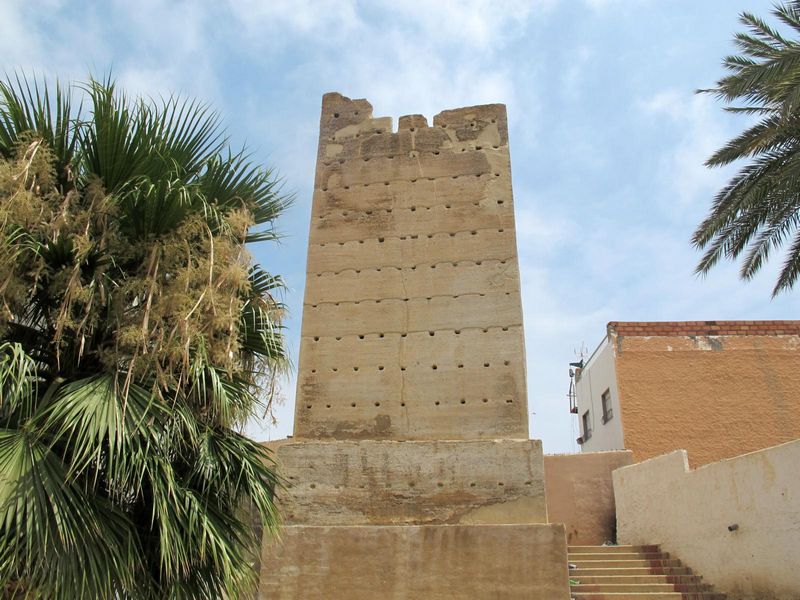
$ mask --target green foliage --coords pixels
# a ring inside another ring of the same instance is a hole
[[[800,1],[794,0],[775,7],[772,13],[793,38],[788,37],[751,13],[743,13],[740,18],[748,31],[736,34],[735,42],[742,54],[725,58],[723,63],[729,74],[718,81],[715,88],[700,91],[712,93],[730,105],[725,110],[758,116],[760,120],[717,151],[706,163],[709,167],[720,167],[741,159],[750,159],[716,196],[710,213],[698,227],[692,238],[693,245],[705,251],[696,271],[705,275],[722,258],[734,260],[743,254],[740,276],[747,280],[753,277],[766,262],[773,251],[788,243],[785,261],[773,291],[774,296],[793,287],[800,273],[800,131],[800,41],[795,39],[800,32]]]
[[[19,77],[0,85],[0,583],[6,597],[61,599],[239,598],[245,596],[255,581],[253,566],[260,544],[253,522],[255,514],[268,532],[278,526],[273,494],[280,483],[267,450],[236,431],[252,416],[269,405],[273,379],[287,364],[280,323],[283,307],[276,297],[283,283],[253,263],[244,243],[275,239],[273,223],[289,203],[272,174],[253,165],[244,153],[232,152],[215,114],[197,102],[171,98],[159,102],[128,98],[109,80],[48,90],[48,85]]]

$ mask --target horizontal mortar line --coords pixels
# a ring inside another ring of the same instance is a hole
[[[428,301],[434,298],[444,298],[457,299],[464,296],[475,296],[484,297],[488,295],[491,297],[498,297],[502,295],[509,296],[513,293],[510,291],[499,291],[485,293],[477,292],[454,295],[437,295],[413,297],[408,298],[398,297],[388,297],[388,298],[348,300],[321,302],[315,304],[309,303],[304,303],[304,308],[317,308],[322,305],[332,305],[337,306],[350,303],[357,305],[363,303],[372,303],[379,304],[385,302],[408,302],[414,300],[423,300]]]
[[[330,409],[334,408],[338,410],[345,408],[344,404],[348,404],[352,408],[357,408],[359,401],[337,400],[329,400],[316,400],[313,402],[306,400],[305,405],[306,410],[312,410],[315,406],[320,410],[325,403],[325,409]],[[513,404],[513,397],[506,396],[498,398],[493,396],[479,397],[471,396],[469,403],[480,402],[483,404],[493,404],[504,401],[507,404]],[[455,396],[433,401],[429,400],[425,401],[425,404],[432,403],[436,406],[458,402],[458,403],[466,406],[468,397],[461,397]],[[389,406],[399,402],[401,407],[406,407],[406,401],[399,398],[391,398],[372,402],[375,407],[379,407],[384,403]],[[416,402],[411,402],[412,408],[419,408],[422,403]],[[368,400],[365,404],[371,404]]]
[[[383,213],[390,214],[402,211],[416,212],[417,210],[422,211],[429,211],[432,209],[443,207],[447,210],[462,208],[469,205],[465,203],[456,203],[456,207],[452,203],[426,205],[390,208],[382,209],[384,208],[366,209],[360,210],[352,209],[348,211],[329,212],[316,216],[317,220],[321,220],[331,216],[340,217],[346,217],[351,214],[361,214],[372,215],[372,213]],[[471,202],[471,206],[479,206],[484,203],[489,204],[503,205],[505,200],[492,200],[490,201],[475,201]]]
[[[443,329],[437,329],[398,331],[371,332],[336,335],[301,335],[301,339],[310,339],[314,341],[318,341],[323,338],[332,338],[339,341],[347,337],[364,337],[374,335],[379,337],[384,337],[388,335],[396,335],[403,338],[410,334],[428,334],[442,332],[450,332],[457,336],[464,331],[478,330],[487,333],[491,330],[500,330],[505,332],[512,328],[522,327],[522,323],[514,323],[506,325],[496,325],[484,327],[476,326],[463,327],[456,329],[447,328]]]
[[[487,175],[491,176],[492,174],[496,177],[500,176],[500,172],[489,171],[485,172],[472,174],[467,173],[454,175],[443,175],[435,177],[421,175],[411,178],[393,179],[368,183],[356,183],[348,185],[343,185],[335,187],[316,187],[315,189],[319,191],[348,190],[352,187],[368,187],[377,185],[386,186],[390,186],[394,183],[415,183],[421,180],[435,181],[442,179],[458,179],[462,177],[471,177],[480,178]]]
[[[439,361],[428,364],[405,364],[389,365],[377,363],[372,363],[344,366],[322,365],[316,362],[314,367],[305,367],[312,374],[324,375],[328,373],[342,373],[337,377],[341,377],[350,371],[355,372],[370,371],[389,372],[396,371],[405,372],[409,370],[426,371],[434,370],[440,371],[442,375],[456,373],[465,368],[469,371],[481,371],[488,368],[492,373],[498,370],[509,370],[509,367],[518,366],[518,362],[513,364],[511,360],[505,359],[501,361],[485,362],[481,365],[471,365],[467,368],[463,362],[445,364]]]
[[[460,294],[440,294],[427,296],[405,297],[371,298],[365,298],[353,300],[328,301],[313,303],[304,303],[303,306],[306,307],[316,308],[323,305],[357,304],[371,302],[380,303],[386,301],[400,301],[407,302],[415,300],[430,300],[434,298],[448,298],[455,299],[466,296],[472,296],[485,297],[488,293],[476,292],[468,292]],[[508,296],[512,292],[504,292]],[[489,294],[495,295],[495,292],[489,292]]]
[[[331,166],[337,164],[343,164],[348,161],[378,159],[385,158],[390,160],[399,157],[405,157],[411,160],[423,155],[432,155],[437,156],[441,154],[443,149],[446,154],[443,156],[457,156],[469,152],[486,152],[492,150],[498,150],[502,148],[506,148],[507,144],[496,145],[492,144],[491,147],[487,146],[477,146],[473,148],[464,149],[457,151],[451,148],[444,148],[441,150],[421,150],[414,148],[410,149],[409,152],[417,152],[418,156],[410,157],[405,153],[375,155],[370,157],[359,156],[355,156],[327,161],[320,163],[324,166]],[[355,139],[355,135],[354,137],[342,138],[348,140]],[[329,143],[335,143],[335,141]]]
[[[510,260],[512,260],[517,256],[513,255],[502,258],[490,258],[478,260],[465,259],[456,261],[441,261],[433,263],[420,263],[404,267],[392,265],[380,265],[361,268],[349,268],[336,271],[331,271],[309,272],[306,276],[315,275],[318,277],[325,275],[337,275],[351,271],[358,274],[364,271],[373,271],[380,272],[384,269],[393,269],[398,271],[409,270],[415,270],[420,267],[425,267],[434,268],[440,265],[448,264],[456,267],[471,264],[480,267],[483,263],[496,262],[500,264],[504,264]]]
[[[481,232],[488,231],[495,231],[502,234],[506,228],[481,228],[462,230],[453,232],[445,231],[434,232],[415,234],[408,234],[400,236],[384,236],[373,238],[369,238],[331,242],[313,243],[309,245],[324,247],[327,245],[337,245],[341,246],[351,243],[358,243],[362,244],[369,240],[376,240],[381,244],[387,239],[395,239],[405,241],[409,238],[413,240],[417,239],[421,236],[431,239],[435,236],[440,235],[446,235],[450,237],[454,237],[461,234],[468,233],[472,235],[476,235]]]

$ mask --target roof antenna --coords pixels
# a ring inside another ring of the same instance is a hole
[[[588,349],[583,341],[578,349],[573,349],[573,353],[579,360],[570,363],[571,367],[583,368],[585,360],[588,355]]]
[[[575,383],[576,382],[575,377],[581,373],[579,372],[583,369],[585,360],[588,352],[585,343],[582,342],[579,349],[574,349],[573,352],[579,360],[569,363],[570,368],[569,373],[570,379],[569,390],[567,395],[569,400],[570,409],[570,413],[574,414],[578,414],[577,401],[577,395]]]

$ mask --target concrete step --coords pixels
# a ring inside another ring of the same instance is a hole
[[[574,578],[586,575],[598,576],[635,575],[656,575],[679,576],[687,576],[692,575],[691,569],[682,566],[680,567],[610,567],[601,568],[585,567],[569,570],[570,577]]]
[[[666,584],[614,585],[596,585],[570,584],[570,591],[573,595],[577,593],[586,594],[632,593],[651,593],[658,592],[663,593],[668,592],[673,593],[676,591],[672,585]]]
[[[711,587],[705,584],[698,584],[682,586],[686,589],[678,589],[675,584],[667,583],[647,583],[643,584],[617,583],[605,583],[601,584],[581,582],[577,584],[571,584],[570,588],[573,592],[590,593],[618,593],[622,592],[631,593],[674,592],[688,593],[711,592]]]
[[[570,574],[571,579],[578,580],[582,583],[591,584],[619,583],[622,584],[654,584],[665,583],[682,585],[701,584],[702,578],[696,575],[586,575],[573,570]]]
[[[578,569],[585,568],[622,568],[645,567],[677,567],[681,566],[680,560],[674,559],[657,559],[647,560],[629,559],[613,560],[609,559],[597,560],[589,560],[579,559],[577,560],[569,560],[569,563],[576,565]]]
[[[652,593],[613,593],[609,594],[603,593],[571,593],[571,597],[575,600],[683,600],[680,593],[670,592],[662,593],[654,592]]]
[[[607,553],[654,552],[660,552],[659,546],[655,545],[630,545],[608,546],[590,546],[572,545],[567,547],[570,554],[579,553]]]
[[[679,592],[646,592],[642,593],[610,592],[612,593],[596,592],[583,593],[577,592],[572,592],[571,597],[575,600],[726,600],[725,594],[701,592],[684,594]]]
[[[656,552],[604,553],[586,553],[568,553],[568,560],[571,562],[586,560],[611,560],[615,561],[622,560],[663,560],[671,558],[668,552]]]

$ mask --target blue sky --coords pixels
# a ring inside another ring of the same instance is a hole
[[[372,101],[376,117],[423,113],[430,118],[442,109],[492,102],[507,103],[526,333],[532,437],[543,439],[546,453],[575,451],[578,432],[567,406],[568,365],[583,344],[591,352],[602,339],[608,320],[792,319],[797,313],[797,293],[770,300],[776,262],[750,283],[738,281],[736,265],[721,266],[703,280],[692,275],[698,255],[687,242],[715,192],[732,172],[704,169],[704,158],[743,127],[741,118],[725,114],[713,97],[693,94],[694,89],[711,86],[721,75],[720,59],[731,51],[739,11],[749,10],[765,16],[773,3],[763,0],[485,0],[392,1],[320,0],[113,1],[1,0],[0,5],[0,52],[6,70],[20,68],[66,79],[84,78],[89,71],[102,75],[110,68],[129,91],[151,95],[179,92],[205,99],[220,111],[236,144],[247,143],[256,159],[278,170],[298,200],[279,226],[285,234],[282,244],[254,247],[255,258],[288,281],[288,333],[295,363],[298,351],[306,250],[321,95],[329,90]],[[283,385],[284,404],[277,409],[278,424],[253,423],[248,431],[258,439],[278,438],[292,432],[294,378]]]

